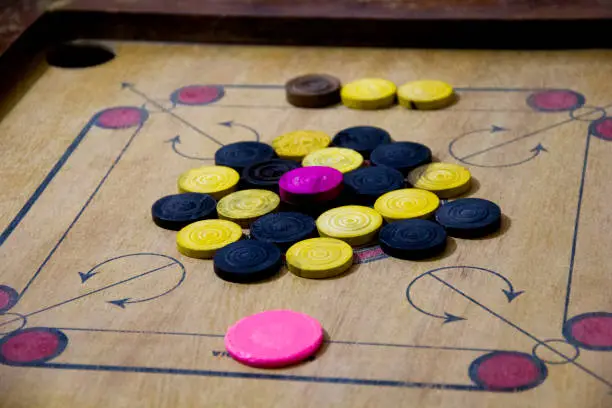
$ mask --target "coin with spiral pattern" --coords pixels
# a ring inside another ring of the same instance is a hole
[[[316,228],[315,221],[311,216],[296,212],[280,212],[266,215],[260,218],[251,225],[250,231],[253,238],[257,240],[274,244],[279,247],[282,251],[286,251],[290,246],[302,240],[316,236]]]
[[[230,244],[217,251],[214,257],[214,270],[217,275],[224,280],[239,283],[247,283],[259,281],[267,279],[278,273],[281,267],[281,251],[273,244],[252,240],[245,240]]]
[[[442,252],[446,248],[447,235],[443,227],[433,221],[417,219],[409,219],[391,223],[382,228],[379,239],[381,248],[387,255],[401,259],[413,260],[429,258]]]
[[[276,210],[280,203],[280,197],[273,192],[265,190],[253,189],[235,192],[229,195],[220,200],[217,205],[217,211],[219,218],[234,221],[243,227],[248,228],[253,221],[260,217]]]
[[[408,176],[408,182],[414,187],[430,191],[442,198],[451,198],[462,194],[469,190],[471,183],[471,175],[468,169],[462,166],[450,163],[443,163],[437,162],[421,166],[411,171]]]
[[[340,240],[332,238],[311,238],[297,243],[290,247],[286,254],[286,260],[289,271],[298,276],[306,278],[318,279],[334,277],[343,273],[349,269],[353,262],[353,251],[350,245]]]
[[[363,156],[356,151],[351,149],[335,147],[331,147],[315,151],[307,155],[302,162],[302,165],[306,167],[313,166],[324,166],[336,169],[343,173],[347,173],[357,169],[363,164]]]
[[[382,217],[378,212],[368,207],[362,206],[350,205],[335,208],[324,212],[316,221],[317,228],[321,236],[339,239],[347,243],[352,246],[358,246],[366,244],[375,239],[378,232],[382,225]]]
[[[276,153],[280,158],[284,159],[300,161],[308,154],[314,151],[325,148],[331,143],[331,138],[326,132],[311,130],[298,130],[283,134],[274,139],[271,144]]]
[[[230,221],[213,219],[200,221],[188,225],[180,230],[177,234],[177,247],[179,252],[189,257],[196,258],[212,258],[217,250],[231,243],[238,241],[242,236],[242,228],[237,224]]]
[[[475,238],[484,236],[492,233],[498,230],[501,226],[501,210],[498,205],[488,200],[477,198],[464,198],[452,201],[441,206],[436,213],[436,219],[446,230],[448,234],[455,237],[470,238]]]
[[[305,108],[321,108],[336,104],[340,102],[340,92],[341,84],[339,80],[332,76],[324,74],[307,74],[292,79],[286,83],[285,88],[287,101],[294,106]]]
[[[381,214],[387,222],[391,222],[403,219],[420,218],[426,218],[433,214],[439,206],[440,200],[436,195],[428,191],[414,188],[409,188],[392,191],[383,195],[377,199],[374,205],[374,209]]]
[[[202,166],[202,167],[191,169],[181,175],[178,180],[178,188],[180,193],[192,192],[209,194],[217,200],[234,191],[241,176],[234,169],[223,166]]]

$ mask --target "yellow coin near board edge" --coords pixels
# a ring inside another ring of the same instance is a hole
[[[358,169],[364,162],[363,156],[356,151],[351,149],[345,148],[332,147],[318,150],[309,154],[303,159],[302,164],[304,167],[313,166],[322,166],[331,167],[336,169],[343,173],[346,173]]]
[[[226,196],[219,201],[217,205],[217,212],[220,219],[226,219],[237,223],[241,226],[247,228],[258,218],[276,210],[280,203],[280,197],[273,192],[266,190],[252,189],[235,192]]]
[[[384,219],[388,222],[398,221],[402,219],[421,218],[426,218],[433,214],[439,206],[440,201],[438,197],[431,192],[425,190],[413,188],[406,188],[392,191],[384,194],[377,199],[374,205],[374,209],[381,214]]]
[[[431,163],[417,167],[408,174],[408,181],[413,187],[433,192],[440,198],[449,198],[458,196],[468,191],[471,185],[471,175],[468,169],[460,165],[449,163]]]
[[[243,234],[242,229],[238,224],[230,221],[229,220],[205,220],[192,223],[181,229],[177,234],[177,247],[179,252],[186,256],[194,258],[208,259],[212,258],[217,250],[236,241],[240,240]]]
[[[401,106],[411,109],[428,110],[440,109],[450,105],[456,100],[456,95],[452,87],[448,84],[442,81],[432,80],[421,80],[406,83],[400,86],[397,91],[398,101]]]
[[[280,158],[290,160],[300,161],[309,153],[328,147],[331,142],[331,138],[326,132],[310,130],[299,130],[286,133],[275,138],[271,144],[276,153]]]
[[[350,205],[334,208],[325,212],[318,217],[316,221],[316,225],[320,235],[326,237],[342,240],[352,246],[358,246],[366,244],[374,240],[378,231],[381,228],[383,220],[380,214],[373,209],[365,206]]]
[[[353,262],[353,251],[350,245],[338,239],[324,238],[313,238],[298,242],[289,248],[286,254],[286,260],[289,271],[298,276],[306,278],[317,279],[329,278],[342,274],[350,268]]]
[[[395,101],[397,89],[396,85],[392,82],[384,79],[376,78],[366,78],[351,82],[343,86],[341,90],[341,99],[343,104],[348,107],[354,109],[371,110],[387,108],[393,105]]]
[[[180,193],[190,192],[201,193],[205,193],[210,195],[217,200],[232,192],[236,189],[240,176],[237,171],[231,168],[223,166],[205,166],[191,169],[181,174],[178,180],[178,189]]]

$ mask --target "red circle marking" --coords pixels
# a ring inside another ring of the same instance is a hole
[[[608,140],[612,140],[612,118],[607,117],[598,121],[595,127],[595,132],[596,136],[600,137],[600,138]]]
[[[5,312],[14,306],[18,298],[18,294],[13,288],[4,285],[0,285],[0,312]]]
[[[96,124],[101,127],[109,129],[117,129],[134,127],[141,124],[146,118],[146,112],[139,108],[133,107],[115,107],[102,111],[96,119]]]
[[[543,111],[563,111],[572,110],[582,106],[583,102],[578,94],[574,92],[566,90],[552,90],[548,91],[543,91],[532,94],[529,98],[529,105],[536,109]]]
[[[9,293],[5,291],[0,289],[0,310],[7,309],[9,306],[11,301],[11,297]]]
[[[34,328],[25,330],[17,333],[3,342],[0,348],[0,358],[9,364],[25,364],[43,361],[52,358],[58,354],[63,346],[59,333],[42,328]]]
[[[475,376],[475,380],[481,385],[488,389],[497,390],[509,390],[527,388],[538,384],[542,378],[542,374],[540,366],[534,358],[526,354],[511,352],[497,352],[491,355],[485,356],[476,367]]]
[[[203,105],[214,102],[222,96],[222,90],[220,87],[207,85],[193,85],[182,88],[178,90],[175,97],[177,103],[188,105]]]
[[[612,315],[596,315],[592,316],[587,316],[573,322],[570,327],[570,332],[574,341],[579,343],[580,346],[585,346],[591,348],[598,348],[607,349],[612,348]]]

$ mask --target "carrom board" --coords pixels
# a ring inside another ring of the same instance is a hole
[[[610,267],[612,172],[612,86],[610,82],[611,51],[476,51],[204,45],[124,42],[105,42],[117,57],[106,64],[84,69],[61,69],[40,63],[25,89],[16,90],[2,110],[0,178],[0,405],[8,407],[187,407],[322,407],[608,407],[612,405],[612,311]],[[469,195],[498,202],[504,215],[500,232],[483,240],[451,239],[444,255],[415,263],[386,257],[377,246],[357,249],[351,272],[336,279],[307,280],[284,271],[274,280],[252,285],[230,284],[215,277],[211,261],[186,258],[175,249],[175,233],[154,226],[149,212],[153,201],[176,190],[177,177],[185,170],[211,162],[217,147],[239,140],[271,141],[275,136],[297,129],[316,129],[332,133],[354,125],[374,125],[388,130],[396,141],[409,140],[428,144],[438,160],[462,164],[471,170],[475,181]],[[354,111],[341,106],[318,110],[298,109],[286,104],[283,85],[287,79],[306,72],[326,72],[346,82],[363,77],[383,77],[398,83],[431,77],[453,83],[460,102],[441,111],[411,111],[398,107],[377,111]],[[326,343],[313,359],[293,368],[270,370],[249,368],[234,361],[224,352],[223,335],[228,326],[245,315],[279,307],[302,311],[320,320],[326,331]],[[17,351],[6,346],[14,335],[24,336],[26,347]]]

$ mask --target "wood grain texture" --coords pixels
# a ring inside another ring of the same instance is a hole
[[[376,45],[391,46],[481,48],[590,48],[611,46],[607,31],[612,14],[612,3],[604,0],[568,0],[534,1],[477,0],[473,1],[447,0],[341,0],[332,2],[320,0],[183,0],[179,1],[149,0],[4,0],[0,12],[0,54],[4,52],[29,30],[34,32],[25,41],[39,49],[50,43],[85,37],[111,38],[132,40],[218,42],[328,45]]]
[[[49,1],[39,0],[2,0],[0,3],[0,55],[6,51],[10,45],[14,43],[46,10],[46,6]]]
[[[370,20],[381,19],[398,20],[443,19],[455,20],[462,19],[497,19],[501,20],[542,19],[599,19],[612,17],[612,3],[606,1],[590,0],[573,1],[569,0],[540,0],[536,1],[514,0],[429,0],[425,1],[411,0],[341,0],[332,2],[323,0],[298,0],[294,1],[278,0],[184,0],[173,2],[161,0],[114,0],[110,1],[90,0],[73,0],[58,8],[68,10],[92,11],[171,14],[209,16],[260,16],[358,19],[362,18]]]
[[[85,136],[0,248],[0,282],[24,294],[9,312],[27,316],[26,327],[57,327],[69,337],[65,351],[42,367],[0,366],[0,406],[13,407],[274,407],[494,407],[607,408],[612,402],[608,384],[612,379],[612,353],[582,349],[576,362],[548,365],[548,377],[536,388],[516,394],[434,388],[446,384],[473,387],[467,372],[470,363],[490,350],[511,350],[530,354],[534,346],[551,338],[560,340],[581,174],[586,167],[568,317],[595,311],[611,311],[608,243],[612,237],[609,208],[612,142],[591,136],[589,159],[585,167],[585,142],[591,121],[601,116],[601,111],[547,112],[534,111],[526,102],[533,88],[570,88],[584,95],[589,106],[611,107],[612,89],[609,80],[611,51],[554,52],[415,50],[190,45],[114,43],[117,59],[91,69],[67,70],[41,66],[29,89],[5,111],[0,124],[0,222],[4,230],[79,135]],[[355,266],[349,274],[337,279],[314,281],[283,272],[276,280],[254,285],[229,284],[216,278],[210,261],[185,258],[175,250],[175,233],[157,228],[150,219],[150,206],[158,197],[175,192],[178,174],[203,162],[178,155],[168,141],[180,134],[181,144],[173,146],[186,156],[211,157],[217,147],[205,134],[228,142],[254,139],[254,128],[266,143],[284,132],[305,128],[334,132],[354,125],[375,125],[387,129],[395,139],[426,143],[439,160],[457,162],[449,153],[449,144],[461,135],[452,152],[462,158],[511,140],[517,140],[469,158],[469,167],[477,181],[471,195],[498,202],[506,217],[502,234],[483,240],[453,239],[442,258],[420,262],[385,259]],[[460,103],[438,112],[408,111],[399,107],[370,113],[339,108],[313,111],[289,107],[280,84],[305,72],[325,72],[346,81],[375,75],[398,82],[427,77],[445,80],[459,88]],[[224,357],[222,335],[228,326],[244,315],[279,307],[306,312],[321,321],[330,339],[314,361],[292,368],[270,371],[251,369]],[[437,267],[472,265],[498,272],[524,293],[509,303],[502,290],[504,283],[496,276],[464,267],[437,274],[454,289],[426,276],[416,281],[413,302],[433,314],[452,313],[468,320],[448,323],[419,312],[406,300],[406,289],[418,276]],[[176,90],[190,84],[269,85],[260,89],[226,86],[223,98],[208,106],[173,106],[168,97]],[[96,113],[115,106],[131,106],[149,112],[142,125],[113,130],[95,125]],[[187,270],[181,286],[158,298],[180,281],[181,269],[177,263],[155,272],[166,260],[150,255],[127,257],[109,264],[83,282],[81,275],[109,258],[136,253],[164,254],[176,258]],[[15,315],[0,315],[0,329],[4,334],[23,322]],[[367,385],[326,382],[320,378],[364,379]],[[538,356],[554,362],[562,357],[540,345]],[[539,142],[548,150],[520,165],[503,167],[529,158]],[[575,350],[565,343],[553,345],[570,359]],[[279,379],[222,377],[279,374]],[[508,130],[491,133],[492,124]],[[228,120],[243,126],[219,126]],[[116,302],[128,298],[124,309]]]

